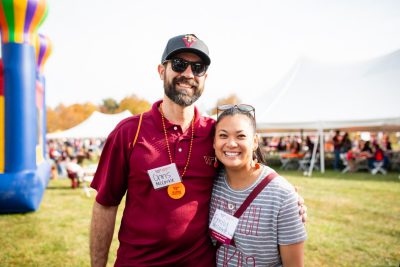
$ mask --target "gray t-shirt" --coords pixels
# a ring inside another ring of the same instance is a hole
[[[236,247],[229,245],[222,245],[217,252],[217,266],[282,266],[278,245],[286,245],[298,243],[307,239],[305,228],[299,215],[298,198],[293,186],[283,177],[279,176],[271,181],[259,194],[249,206],[240,218],[234,236]],[[210,223],[217,208],[229,214],[233,215],[257,184],[273,170],[269,167],[263,166],[262,172],[255,183],[247,189],[239,191],[233,189],[228,185],[224,172],[219,174],[214,184],[210,207]]]

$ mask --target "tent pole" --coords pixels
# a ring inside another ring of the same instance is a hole
[[[316,142],[314,145],[313,149],[312,154],[310,165],[308,172],[307,172],[303,175],[311,177],[315,162],[316,158],[316,153],[319,142],[319,133],[317,133],[317,137]]]
[[[321,173],[325,173],[325,163],[324,158],[325,160],[324,142],[324,136],[323,129],[320,128],[318,131],[319,131],[320,143],[320,167]]]

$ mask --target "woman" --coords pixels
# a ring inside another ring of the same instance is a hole
[[[217,251],[217,266],[303,266],[304,251],[303,247],[306,236],[305,228],[298,214],[297,196],[292,185],[279,175],[274,175],[275,171],[266,166],[258,144],[258,138],[255,131],[256,127],[254,108],[248,105],[242,104],[238,105],[225,105],[218,108],[214,147],[217,158],[223,165],[214,185],[210,209],[210,232],[214,241],[218,240],[227,243],[220,246]],[[232,217],[242,204],[252,191],[261,190],[250,203],[238,220]],[[269,183],[263,188],[259,186],[260,183],[265,185],[268,179]],[[222,243],[217,241],[217,247]]]

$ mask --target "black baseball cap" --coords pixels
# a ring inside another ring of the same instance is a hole
[[[171,38],[168,42],[162,55],[161,62],[162,63],[171,58],[175,55],[182,52],[188,52],[197,54],[202,60],[206,65],[210,65],[211,61],[209,57],[209,52],[208,48],[204,42],[199,39],[193,34],[184,34],[186,35],[181,35]]]

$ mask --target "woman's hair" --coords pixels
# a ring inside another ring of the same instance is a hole
[[[252,125],[253,134],[256,134],[256,123],[255,119],[254,114],[253,112],[245,111],[243,111],[234,106],[233,107],[225,110],[217,116],[216,126],[224,117],[237,115],[240,114],[245,116],[249,119],[250,123],[251,127]],[[260,145],[258,145],[258,146],[254,153],[253,158],[253,159],[257,159],[258,163],[266,164],[266,161],[265,156],[260,147]]]

